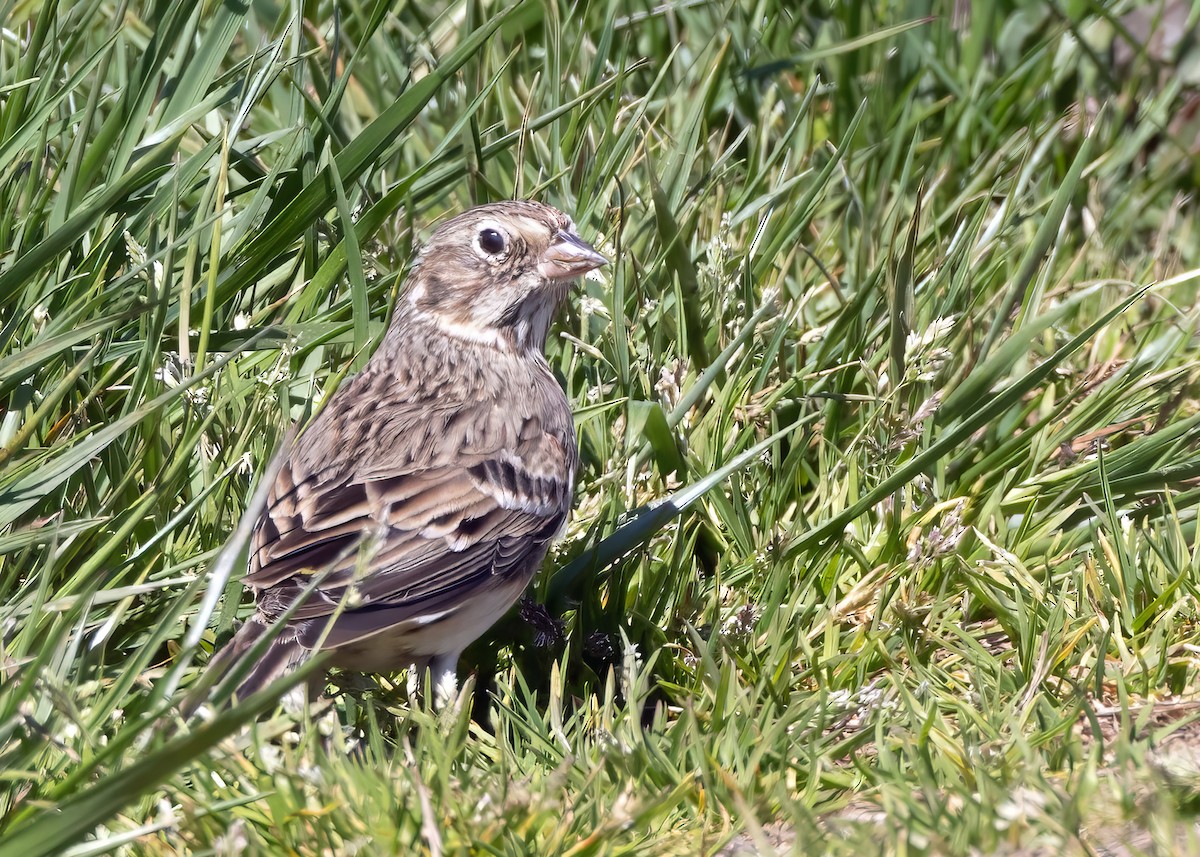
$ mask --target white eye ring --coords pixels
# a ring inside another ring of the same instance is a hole
[[[511,244],[511,239],[507,231],[494,221],[486,220],[476,225],[475,233],[472,239],[472,246],[481,257],[492,260],[504,257],[509,251]]]

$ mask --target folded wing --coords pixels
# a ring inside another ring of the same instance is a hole
[[[455,461],[412,467],[404,471],[369,465],[348,471],[319,470],[298,479],[291,460],[282,467],[253,541],[246,584],[258,590],[259,609],[268,620],[279,616],[317,579],[316,588],[293,615],[295,621],[308,620],[317,637],[326,623],[320,621],[344,606],[324,643],[337,646],[397,624],[437,614],[478,589],[511,580],[513,575],[531,575],[568,517],[574,456],[557,436],[539,431],[536,437],[526,434],[516,446],[458,455]]]

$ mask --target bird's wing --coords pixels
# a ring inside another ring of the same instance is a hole
[[[394,472],[378,467],[318,471],[300,479],[290,461],[283,466],[255,534],[246,584],[259,590],[259,606],[268,617],[282,612],[317,577],[316,589],[293,615],[297,619],[316,619],[331,614],[345,598],[344,610],[412,607],[414,614],[445,598],[526,567],[541,557],[569,513],[574,452],[554,434],[538,432],[536,437],[524,437],[514,452],[503,448],[457,455],[456,460]]]

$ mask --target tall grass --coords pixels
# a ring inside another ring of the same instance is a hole
[[[700,854],[884,850],[901,853],[1188,847],[1197,770],[1171,748],[1195,733],[1185,713],[1197,678],[1200,254],[1195,206],[1195,138],[1179,120],[1197,94],[1148,55],[1111,63],[1131,3],[759,2],[115,3],[6,3],[0,61],[0,855],[219,852],[289,853]],[[558,204],[617,261],[599,280],[586,280],[559,323],[549,356],[576,409],[583,463],[574,521],[523,605],[467,654],[474,704],[441,714],[410,703],[395,677],[343,678],[331,709],[288,714],[267,697],[184,723],[176,706],[248,605],[241,598],[239,521],[280,439],[368,357],[427,226],[471,204],[518,195]]]

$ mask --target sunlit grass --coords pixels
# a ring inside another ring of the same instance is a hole
[[[1187,762],[1197,661],[1200,265],[1185,76],[1161,83],[1147,56],[1113,67],[1107,51],[1127,4],[1094,4],[818,3],[761,3],[304,5],[212,3],[11,5],[0,51],[0,750],[0,855],[187,852],[508,854],[913,853],[1081,852],[1119,842],[1148,853],[1183,853],[1194,836],[1196,766]],[[436,219],[481,201],[532,195],[564,208],[616,263],[578,289],[548,354],[575,407],[583,462],[573,523],[530,592],[538,606],[504,620],[464,658],[474,703],[446,713],[410,704],[399,676],[341,680],[330,709],[288,714],[264,698],[185,723],[177,705],[243,615],[237,525],[278,442],[371,353],[414,250]]]

